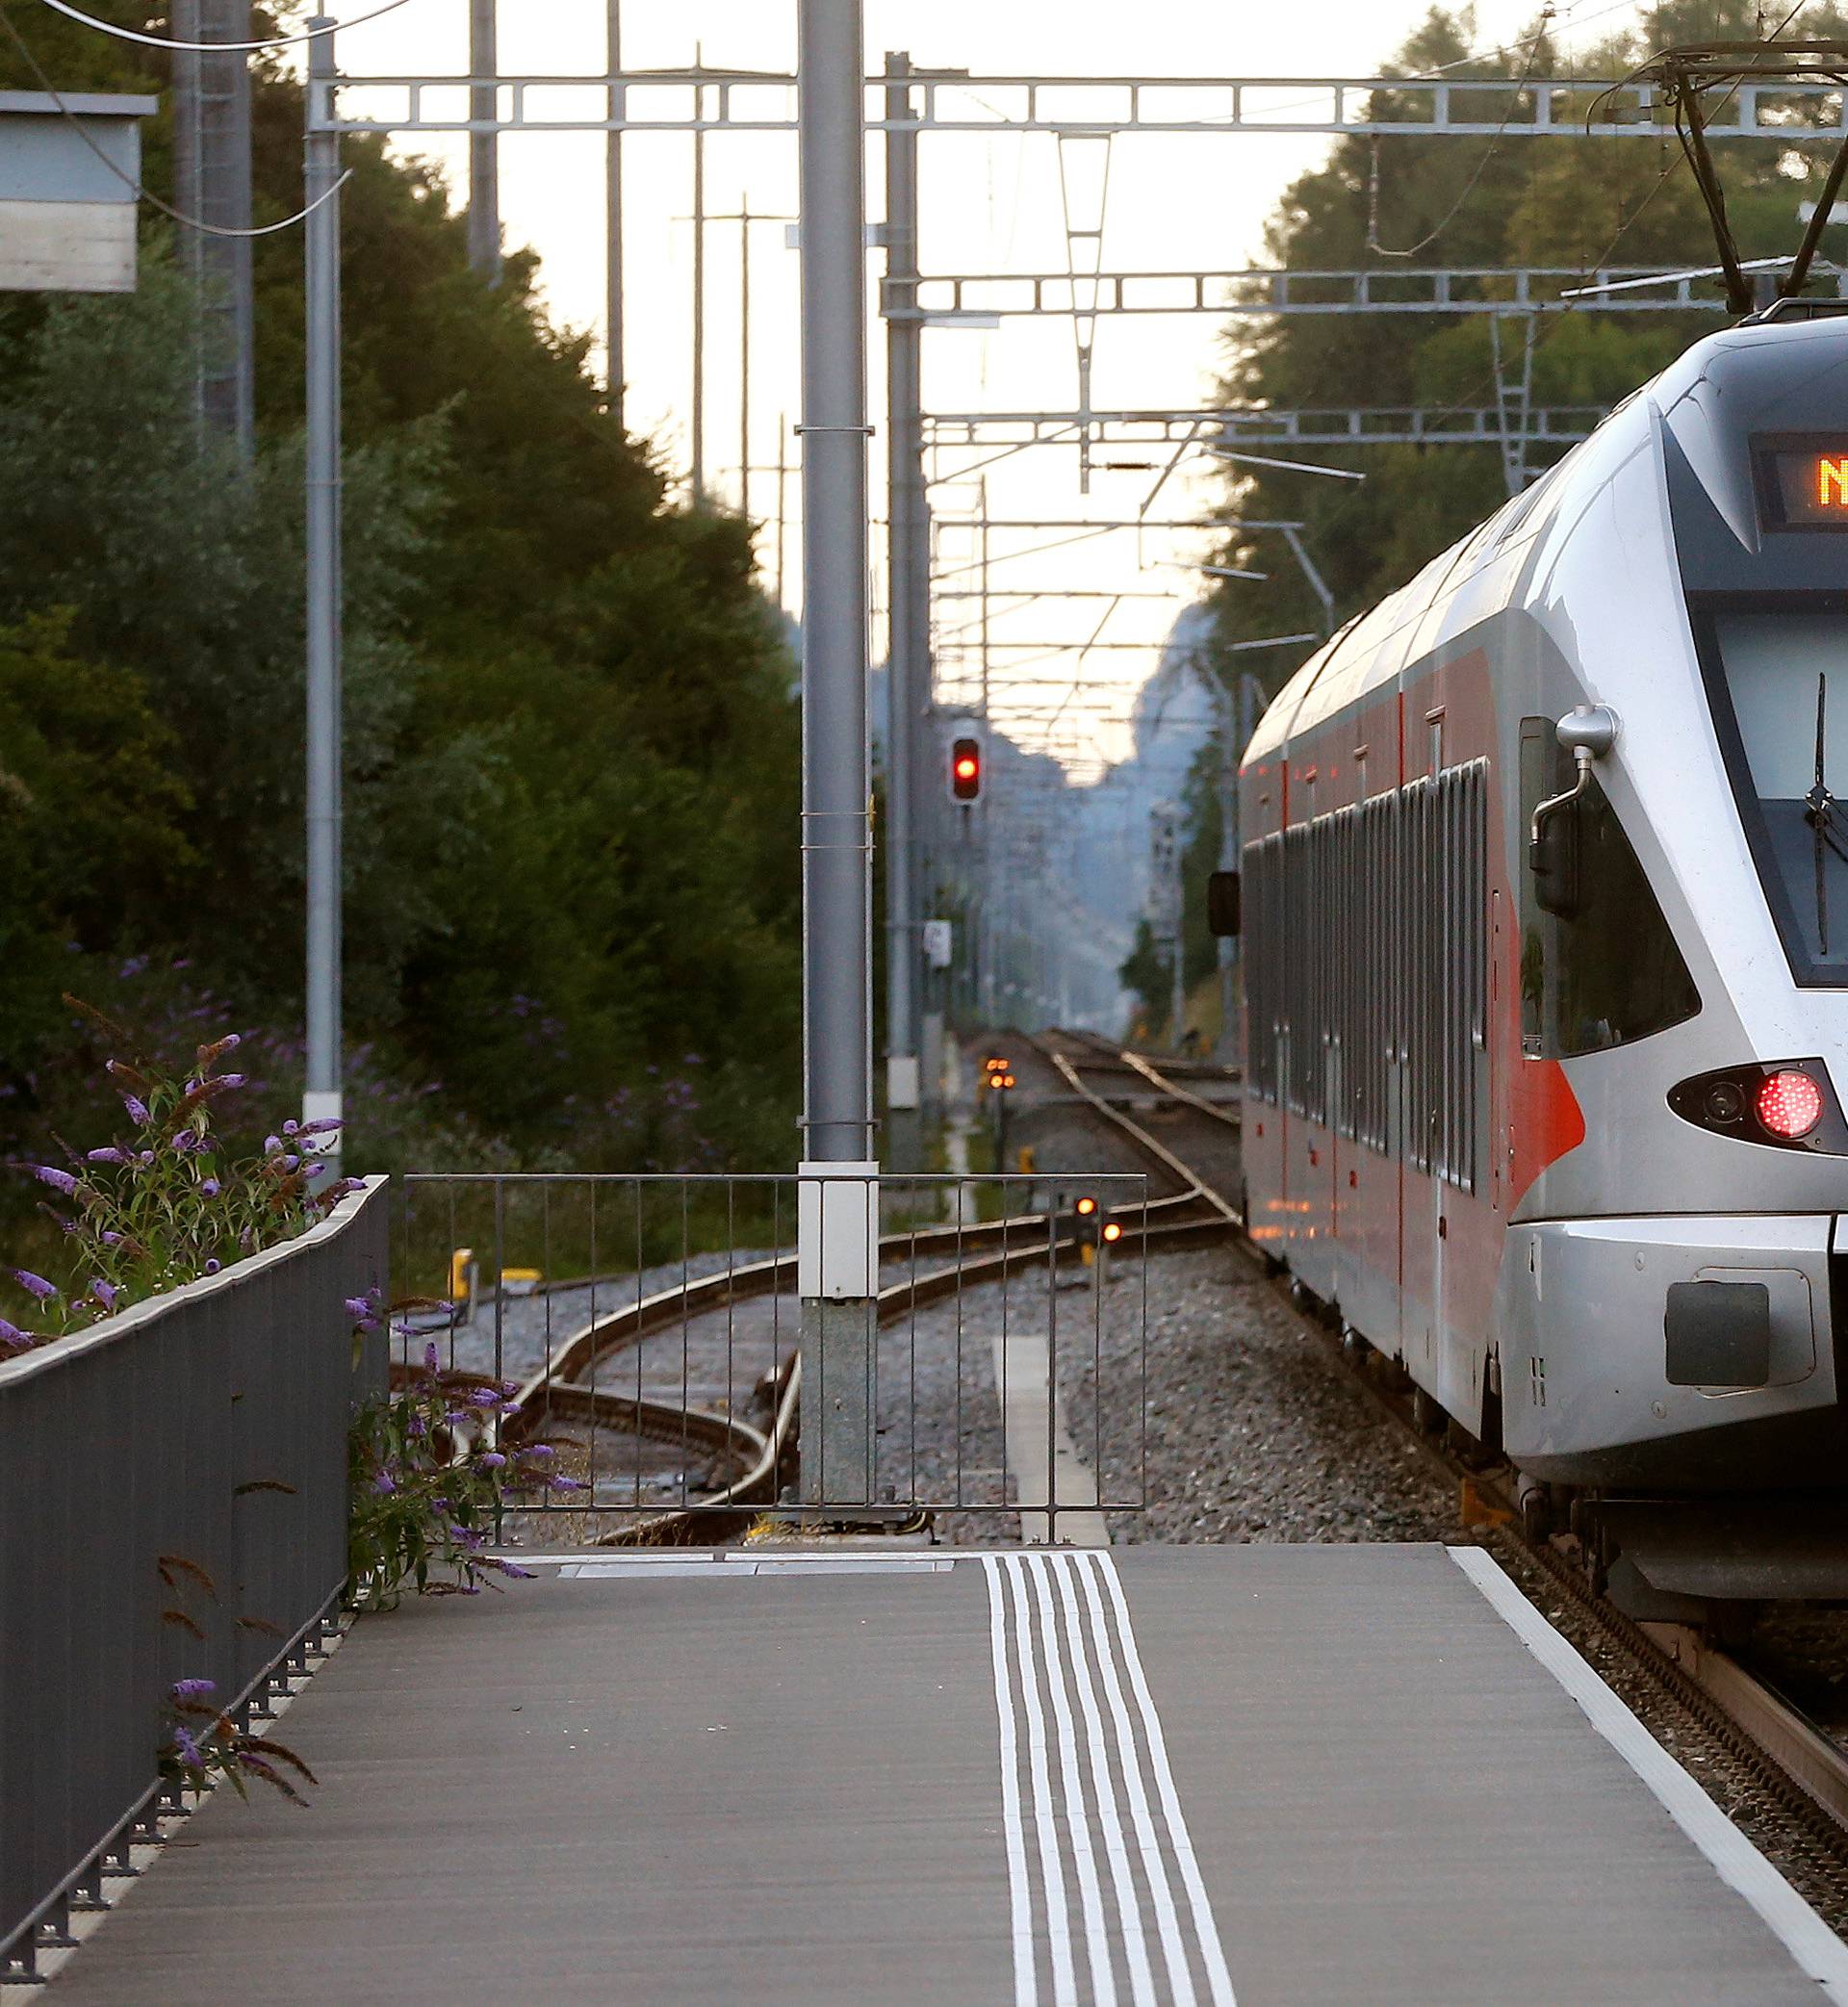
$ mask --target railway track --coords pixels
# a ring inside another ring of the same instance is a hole
[[[682,1502],[641,1510],[638,1479],[635,1516],[594,1544],[674,1544],[726,1537],[777,1500],[791,1470],[799,1430],[802,1374],[797,1352],[780,1351],[766,1388],[769,1411],[761,1428],[728,1411],[651,1399],[643,1390],[646,1371],[627,1369],[655,1340],[681,1338],[703,1318],[730,1317],[738,1307],[794,1294],[797,1264],[785,1255],[742,1265],[694,1282],[677,1285],[587,1321],[520,1390],[505,1430],[511,1440],[532,1440],[562,1425],[677,1450],[724,1473],[724,1480]],[[1048,1216],[1037,1212],[981,1223],[912,1229],[881,1237],[882,1267],[903,1271],[875,1299],[880,1326],[899,1325],[919,1308],[1076,1251],[1050,1239]],[[1229,1222],[1222,1203],[1207,1198],[1173,1160],[1152,1144],[1153,1159],[1175,1189],[1155,1196],[1121,1219],[1124,1248],[1166,1247],[1226,1231]],[[617,1392],[607,1381],[620,1364],[632,1389]]]
[[[1553,1538],[1531,1538],[1525,1530],[1506,1466],[1487,1462],[1466,1445],[1452,1446],[1421,1427],[1409,1395],[1392,1381],[1391,1363],[1352,1339],[1345,1343],[1294,1289],[1289,1298],[1309,1333],[1341,1360],[1348,1375],[1474,1506],[1469,1516],[1520,1578],[1569,1603],[1584,1629],[1723,1748],[1757,1791],[1778,1807],[1808,1870],[1843,1904],[1848,1904],[1848,1753],[1748,1665],[1684,1626],[1637,1623],[1593,1590],[1582,1570]],[[1163,1066],[1088,1036],[1058,1033],[1035,1037],[1030,1042],[1102,1119],[1226,1222],[1240,1254],[1283,1288],[1277,1267],[1245,1237],[1241,1209],[1190,1157],[1186,1140],[1157,1136],[1100,1087],[1126,1071],[1169,1096],[1197,1121],[1237,1126],[1237,1117],[1168,1076]]]

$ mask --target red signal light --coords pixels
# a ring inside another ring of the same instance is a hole
[[[1758,1086],[1754,1108],[1760,1124],[1773,1135],[1787,1140],[1798,1140],[1814,1128],[1824,1111],[1821,1089],[1808,1073],[1785,1068],[1770,1075]]]
[[[982,753],[979,741],[971,737],[958,737],[951,744],[950,787],[951,798],[960,803],[972,803],[980,797],[982,782]]]

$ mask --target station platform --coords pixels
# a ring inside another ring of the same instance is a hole
[[[312,1810],[218,1792],[52,1984],[52,2007],[218,2007],[218,2003],[1211,2003],[1211,2007],[1473,2007],[1488,1998],[1621,2007],[1787,2007],[1848,1998],[1848,1951],[1480,1550],[1424,1546],[1193,1546],[841,1554],[838,1548],[562,1557],[501,1596],[426,1602],[360,1622],[275,1731],[320,1773]]]

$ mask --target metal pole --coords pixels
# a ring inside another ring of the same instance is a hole
[[[871,1504],[875,1418],[871,1379],[878,1210],[871,1100],[869,768],[867,728],[867,525],[862,0],[799,0],[799,34],[804,554],[803,763],[805,1151],[806,1178],[802,1258],[804,1408],[803,1498],[829,1506]]]
[[[740,514],[748,524],[750,519],[751,430],[750,423],[751,307],[750,276],[751,261],[750,228],[753,219],[747,200],[741,200],[739,216],[740,236]]]
[[[1220,738],[1219,787],[1219,841],[1218,868],[1224,872],[1239,868],[1238,792],[1239,760],[1244,742],[1236,730],[1242,706],[1212,672],[1208,672],[1218,708]],[[1236,939],[1222,935],[1217,940],[1220,1009],[1220,1022],[1218,1048],[1222,1058],[1230,1052],[1236,1011]]]
[[[1281,525],[1284,536],[1307,582],[1321,605],[1322,612],[1322,631],[1324,637],[1332,636],[1335,626],[1334,594],[1309,554],[1299,529],[1295,525]]]
[[[605,158],[606,213],[606,400],[609,412],[620,426],[624,419],[623,194],[622,130],[614,124],[607,136]],[[621,36],[622,0],[607,0],[607,72],[620,75],[622,58]],[[614,120],[626,116],[626,87],[614,84],[609,90],[609,112]]]
[[[922,668],[919,640],[928,648],[928,601],[920,609],[915,595],[929,590],[927,540],[919,566],[918,544],[925,531],[919,322],[892,315],[914,306],[917,293],[917,137],[914,130],[886,133],[886,279],[887,382],[888,577],[886,888],[887,913],[886,1094],[892,1157],[901,1168],[919,1169],[916,1111],[920,1102],[917,981],[919,936],[914,888],[915,835],[912,790],[916,777],[913,731]],[[912,112],[911,89],[895,81],[886,90],[886,116],[903,119]],[[886,56],[886,75],[896,80],[910,74],[910,56],[896,52]]]
[[[487,128],[470,131],[470,199],[468,222],[468,249],[471,268],[498,286],[501,273],[498,167],[498,89],[486,83],[471,92],[470,119]],[[470,69],[475,78],[493,78],[498,72],[497,0],[470,0]]]
[[[693,271],[691,499],[697,503],[705,495],[705,260],[706,239],[705,193],[705,133],[697,126],[693,135]],[[696,116],[704,118],[704,84],[696,85]],[[703,46],[696,44],[695,70],[703,70]]]
[[[175,198],[180,211],[222,231],[248,230],[252,221],[251,113],[248,57],[241,51],[218,54],[179,49],[173,55]],[[184,255],[197,293],[196,409],[202,423],[233,440],[246,461],[254,451],[254,299],[251,240],[201,231],[183,232]],[[176,0],[171,20],[176,40],[240,42],[250,39],[250,0]]]
[[[341,302],[340,145],[336,132],[310,130],[305,141],[304,196],[312,208],[304,225],[306,348],[306,809],[307,870],[305,1119],[339,1119],[342,1115],[342,811]],[[321,82],[334,77],[334,35],[322,32],[307,45],[310,78]],[[316,30],[332,30],[333,19],[321,14],[309,24]]]
[[[787,414],[780,414],[778,461],[777,466],[777,505],[775,550],[776,601],[779,610],[786,609],[785,582],[786,489],[788,469],[787,449]]]

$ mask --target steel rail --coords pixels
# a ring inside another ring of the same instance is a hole
[[[788,1360],[770,1430],[757,1460],[737,1480],[707,1497],[633,1521],[597,1539],[596,1545],[680,1544],[720,1535],[776,1500],[786,1454],[798,1435],[802,1374],[799,1356]],[[882,1289],[875,1299],[877,1320],[882,1326],[898,1321],[907,1313],[1021,1269],[1063,1258],[1074,1244],[1048,1241],[1038,1233],[1021,1244],[977,1259],[915,1274]],[[1193,1193],[1143,1202],[1141,1221],[1125,1225],[1124,1243],[1146,1248],[1223,1233],[1221,1220],[1169,1217],[1192,1203]],[[1000,1223],[1023,1226],[1032,1219],[1043,1229],[1047,1216],[1038,1214]],[[1159,1209],[1166,1217],[1152,1223],[1146,1216]],[[588,1396],[592,1390],[573,1387],[569,1392]]]

